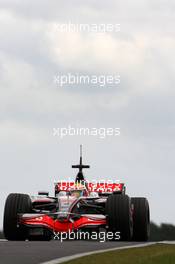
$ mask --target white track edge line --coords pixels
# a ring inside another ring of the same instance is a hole
[[[119,250],[124,249],[144,247],[152,245],[157,244],[157,242],[150,242],[146,243],[134,245],[126,246],[117,247],[108,249],[102,249],[94,251],[84,252],[86,253],[80,253],[69,256],[58,258],[50,261],[39,263],[42,264],[58,264],[66,262],[72,260],[82,257],[91,255],[95,254],[108,252],[111,251]]]

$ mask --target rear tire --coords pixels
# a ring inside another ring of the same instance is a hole
[[[130,199],[127,195],[117,194],[118,195],[113,194],[108,197],[106,204],[107,223],[109,227],[109,231],[112,231],[115,235],[115,232],[120,232],[120,238],[121,240],[130,241],[132,237],[133,231],[133,225],[132,216],[131,203]]]
[[[8,240],[25,240],[27,237],[27,228],[22,226],[18,226],[18,214],[23,213],[31,213],[32,209],[32,205],[30,197],[26,194],[13,193],[9,194],[6,200],[4,212],[4,218],[3,227],[5,238]]]
[[[133,240],[136,241],[147,241],[149,237],[150,231],[150,217],[149,204],[147,199],[145,198],[141,198],[137,197],[135,198],[131,198],[131,202],[133,205]]]

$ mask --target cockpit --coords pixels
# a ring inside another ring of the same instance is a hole
[[[70,196],[77,198],[82,197],[84,194],[84,190],[72,190],[68,193],[70,193]]]

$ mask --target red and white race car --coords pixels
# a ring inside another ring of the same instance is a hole
[[[80,169],[74,182],[57,182],[55,185],[55,196],[51,197],[45,192],[40,192],[37,197],[31,197],[27,194],[13,193],[9,194],[6,201],[4,213],[4,234],[7,240],[49,240],[61,233],[72,232],[80,232],[84,231],[88,232],[104,230],[113,234],[117,232],[120,234],[120,239],[127,241],[131,240],[140,241],[146,241],[149,237],[149,228],[150,222],[149,205],[147,199],[142,197],[130,198],[125,192],[125,185],[122,183],[112,183],[108,181],[95,183],[87,182],[84,178],[82,170],[90,166],[82,164],[82,154],[80,154],[80,164],[71,167]]]

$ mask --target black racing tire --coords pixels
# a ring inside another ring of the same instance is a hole
[[[114,235],[116,231],[117,232],[120,232],[120,240],[126,241],[130,241],[132,237],[133,231],[133,222],[132,217],[131,202],[130,198],[126,195],[118,194],[117,195],[113,194],[108,197],[106,204],[106,207],[107,223],[109,231],[113,232]]]
[[[130,199],[133,206],[133,240],[136,241],[146,241],[149,239],[150,231],[150,215],[149,204],[147,199],[142,197],[136,197]]]
[[[31,213],[32,211],[32,203],[29,195],[25,194],[16,193],[13,193],[9,194],[6,200],[4,212],[3,231],[4,231],[5,239],[14,241],[17,240],[25,240],[27,237],[27,228],[23,226],[18,226],[18,214],[23,213]]]
[[[30,235],[30,234],[29,232],[28,240],[31,241],[50,241],[52,239],[53,235],[52,231],[51,231],[47,229],[43,228],[43,234],[39,235]]]
[[[34,236],[29,236],[28,239],[30,241],[50,241],[52,239],[52,235],[50,234],[46,234],[48,235]]]

